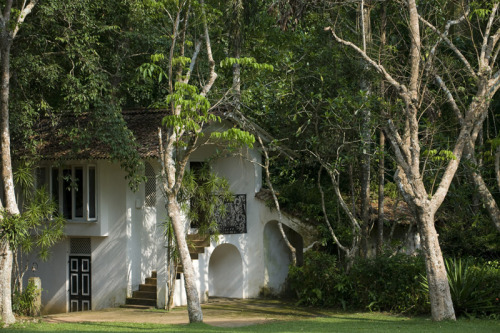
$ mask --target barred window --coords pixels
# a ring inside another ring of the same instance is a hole
[[[155,172],[153,168],[150,163],[146,162],[145,165],[145,175],[147,179],[146,181],[145,188],[145,203],[147,207],[155,207],[156,205],[156,177]]]
[[[91,239],[89,238],[71,238],[70,241],[70,253],[73,254],[91,254]]]

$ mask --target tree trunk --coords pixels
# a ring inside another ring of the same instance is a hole
[[[497,146],[495,154],[495,173],[497,182],[498,190],[500,190],[500,145],[498,146]]]
[[[490,218],[497,229],[500,233],[500,210],[495,200],[484,181],[480,173],[475,171],[471,168],[470,172],[475,185],[477,188],[477,192],[481,199],[481,201],[484,205],[487,211]]]
[[[434,226],[434,213],[429,205],[416,208],[417,221],[421,235],[423,252],[425,260],[431,307],[432,319],[436,321],[449,320],[455,320],[455,315],[444,261],[438,239],[438,235]]]
[[[171,219],[182,264],[187,298],[187,303],[189,319],[190,323],[203,322],[203,315],[201,309],[200,300],[196,284],[196,278],[188,247],[186,240],[186,235],[183,220],[181,213],[180,206],[175,195],[169,194],[168,197],[168,214]]]
[[[500,210],[494,198],[484,180],[480,172],[480,169],[482,165],[482,161],[478,161],[475,154],[475,145],[473,142],[469,142],[466,146],[464,150],[464,158],[469,161],[472,167],[466,165],[466,169],[468,170],[475,185],[477,190],[476,194],[479,196],[481,202],[485,207],[491,220],[500,233]],[[481,144],[481,137],[480,140],[480,146]]]
[[[384,241],[383,237],[384,219],[384,186],[385,178],[384,180],[385,172],[384,158],[385,148],[385,138],[384,134],[382,130],[380,130],[379,147],[380,145],[379,170],[378,201],[378,220],[377,227],[378,231],[377,238],[377,254],[381,255]]]
[[[369,108],[364,106],[362,110],[362,122],[360,131],[362,152],[361,161],[361,202],[360,209],[362,225],[362,257],[367,257],[369,250],[370,216],[369,212],[370,204],[370,183],[371,177],[370,173],[371,161],[371,112]],[[366,51],[367,44],[371,44],[370,9],[361,0],[360,16],[363,44],[363,51]],[[371,84],[366,78],[368,65],[363,59],[362,64],[365,72],[362,76],[360,82],[360,89],[368,96],[371,92]]]
[[[15,318],[12,312],[11,295],[11,287],[12,265],[12,253],[8,242],[5,238],[0,241],[0,314],[1,316],[0,321],[5,325],[9,325],[15,323]]]
[[[1,38],[2,43],[0,57],[1,55],[1,80],[0,103],[1,122],[0,123],[1,129],[2,181],[3,185],[5,210],[11,215],[19,214],[19,210],[17,206],[15,193],[11,160],[10,147],[9,110],[9,94],[10,72],[10,51],[11,41],[8,34],[4,29]],[[15,318],[12,312],[11,296],[12,254],[10,247],[6,239],[1,239],[0,264],[0,312],[2,316],[1,320],[4,324],[8,325],[15,322]]]

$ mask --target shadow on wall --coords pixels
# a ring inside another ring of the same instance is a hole
[[[264,228],[264,249],[265,271],[265,285],[274,293],[280,293],[282,290],[288,274],[289,266],[291,262],[291,253],[285,242],[279,229],[277,221],[269,221]],[[301,236],[297,232],[283,224],[283,228],[287,237],[291,244],[295,247],[297,256],[297,264],[301,265],[303,261],[303,241]]]
[[[239,251],[233,244],[221,244],[214,249],[210,258],[208,271],[209,279],[209,295],[212,296],[222,297],[241,298],[243,297],[243,274],[242,259]]]
[[[106,238],[92,238],[92,245],[93,249],[92,256],[92,309],[99,309],[116,306],[125,303],[125,299],[127,295],[127,278],[130,273],[126,258],[127,237],[125,223],[126,225],[126,218],[124,214],[114,223],[113,227],[110,231],[110,236]]]
[[[140,248],[139,250],[141,254],[141,273],[139,283],[143,283],[146,277],[150,276],[152,271],[156,269],[156,246],[155,242],[156,230],[156,208],[144,207],[144,215],[142,223],[141,234]]]

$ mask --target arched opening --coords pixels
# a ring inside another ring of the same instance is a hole
[[[277,220],[266,223],[264,230],[264,249],[265,271],[265,282],[270,291],[276,293],[281,292],[288,274],[289,266],[291,262],[291,253],[285,242],[279,229]],[[283,224],[283,228],[287,237],[291,244],[296,248],[297,260],[298,265],[301,265],[303,260],[303,240],[300,234]]]
[[[215,248],[210,258],[208,271],[209,277],[209,296],[239,298],[243,298],[243,272],[242,259],[239,251],[233,244],[221,244]]]

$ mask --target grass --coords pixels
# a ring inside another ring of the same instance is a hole
[[[484,333],[491,332],[500,332],[500,321],[496,320],[475,319],[471,320],[461,319],[454,322],[433,322],[427,318],[418,317],[413,318],[376,313],[354,313],[352,314],[332,314],[327,316],[301,320],[274,321],[270,323],[241,327],[226,328],[216,327],[205,324],[173,325],[125,323],[99,322],[48,324],[50,323],[18,323],[4,330],[6,333],[11,332],[129,332],[234,332],[406,332],[436,332],[443,333],[450,332],[454,333],[463,332],[471,333],[478,332]]]

